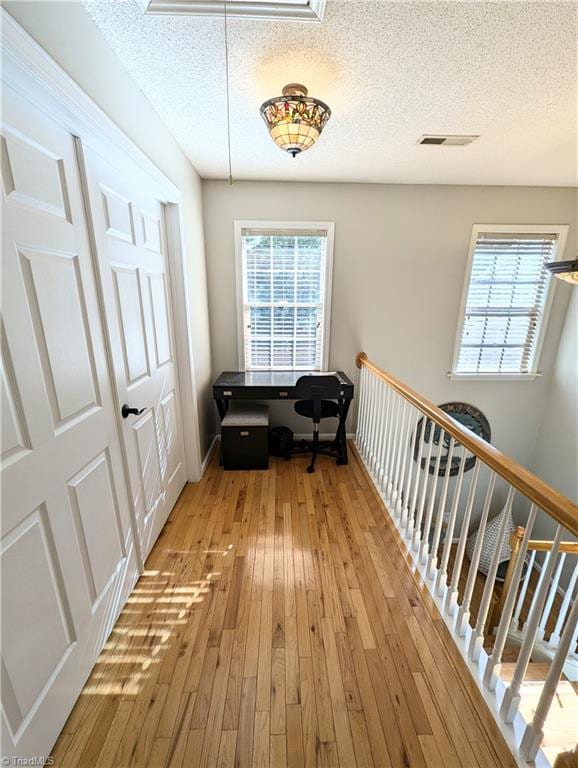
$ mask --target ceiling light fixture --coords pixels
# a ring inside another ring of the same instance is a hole
[[[285,86],[282,91],[282,96],[275,97],[264,102],[260,108],[260,112],[266,124],[272,139],[280,148],[286,151],[294,157],[298,154],[310,148],[317,140],[331,115],[331,111],[327,104],[318,99],[308,96],[308,88],[296,82]]]
[[[555,276],[573,285],[578,285],[578,256],[575,260],[555,261],[546,264],[547,269]]]

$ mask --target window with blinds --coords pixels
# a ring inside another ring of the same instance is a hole
[[[543,327],[551,278],[545,264],[555,259],[560,236],[559,232],[528,232],[480,230],[474,227],[473,250],[465,304],[453,372],[457,374],[527,374],[535,372],[537,350]]]
[[[329,274],[328,229],[261,228],[253,226],[239,228],[241,264],[242,298],[240,317],[243,331],[241,352],[246,370],[322,370],[327,364],[325,359],[328,312],[328,278]]]

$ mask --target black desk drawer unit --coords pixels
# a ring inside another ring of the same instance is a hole
[[[269,424],[268,407],[264,405],[249,404],[242,406],[236,405],[229,409],[221,424],[221,454],[224,470],[268,469],[268,430]]]

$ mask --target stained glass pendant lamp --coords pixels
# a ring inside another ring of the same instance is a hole
[[[308,89],[301,84],[293,83],[285,86],[282,91],[282,96],[275,97],[266,101],[261,105],[260,112],[266,124],[272,139],[280,148],[286,151],[294,157],[313,146],[331,116],[331,111],[327,104],[318,99],[308,96]]]
[[[576,260],[558,261],[554,261],[546,264],[547,269],[555,276],[571,284],[578,286],[578,256]]]

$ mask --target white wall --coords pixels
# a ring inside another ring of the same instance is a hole
[[[201,182],[195,170],[149,103],[122,66],[80,3],[73,2],[4,2],[3,6],[18,22],[111,118],[180,190],[182,195],[187,263],[189,268],[190,307],[192,312],[194,365],[199,401],[199,418],[202,454],[207,451],[214,429],[210,388],[211,368],[202,213]]]
[[[538,437],[531,464],[532,471],[574,502],[578,502],[578,288],[570,288],[572,295],[554,364],[553,371],[543,410]],[[546,515],[542,515],[536,521],[534,538],[552,538],[555,526]]]
[[[233,226],[234,219],[297,220],[335,220],[335,250],[329,368],[343,369],[356,378],[355,354],[363,349],[369,357],[436,403],[459,399],[480,406],[490,420],[495,445],[528,466],[532,457],[543,403],[548,389],[570,288],[558,284],[540,367],[545,375],[533,381],[503,382],[451,382],[446,375],[451,366],[471,230],[473,223],[570,224],[567,258],[576,252],[576,190],[567,188],[537,188],[250,182],[202,181],[209,298],[213,373],[238,369]],[[283,412],[275,411],[275,419],[302,432],[310,426],[290,414],[287,403]]]
[[[555,360],[541,420],[539,434],[531,464],[532,470],[547,482],[570,499],[578,503],[578,288],[569,288],[572,294]]]

